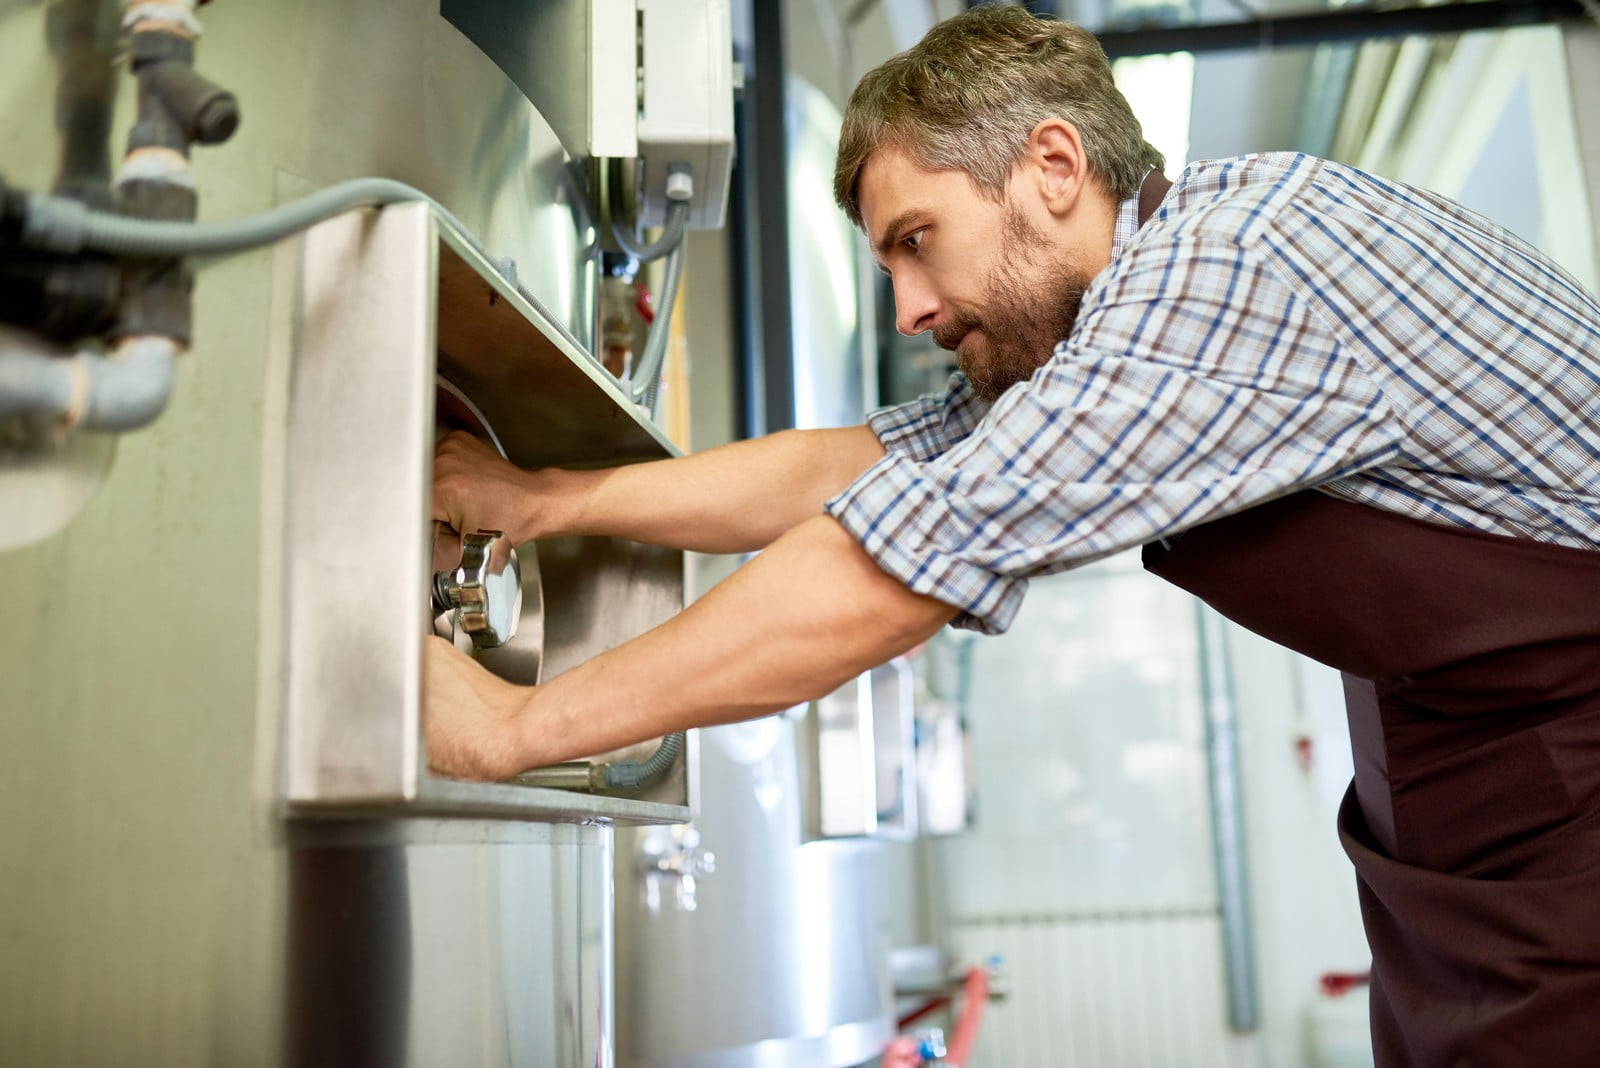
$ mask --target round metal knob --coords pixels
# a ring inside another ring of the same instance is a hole
[[[479,531],[463,535],[460,564],[455,568],[435,572],[433,597],[436,609],[441,610],[457,609],[457,627],[469,635],[476,649],[491,649],[503,645],[515,635],[522,608],[522,582],[516,550],[500,531]]]

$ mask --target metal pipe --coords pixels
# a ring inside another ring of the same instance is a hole
[[[1247,859],[1233,686],[1228,660],[1226,631],[1222,618],[1205,604],[1196,602],[1197,638],[1205,719],[1215,866],[1221,918],[1224,962],[1230,1027],[1237,1032],[1254,1031],[1259,1025]]]
[[[583,762],[572,762],[540,768],[530,769],[512,777],[507,781],[517,785],[587,791],[602,788],[606,765]]]
[[[147,425],[161,413],[170,397],[179,345],[168,337],[137,335],[122,339],[109,357],[87,349],[65,356],[18,349],[0,350],[0,418],[24,414],[42,414],[60,418],[65,427],[101,431],[130,431]]]
[[[512,784],[576,790],[635,790],[649,788],[665,775],[678,758],[685,744],[685,733],[680,731],[665,736],[654,753],[646,761],[588,762],[572,762],[527,770],[506,780]]]
[[[151,335],[137,335],[120,339],[110,357],[91,360],[87,363],[88,389],[82,412],[73,425],[73,412],[68,413],[69,424],[88,430],[125,431],[141,428],[154,420],[164,409],[170,397],[174,381],[176,357],[181,350],[179,344],[171,338]]]
[[[15,346],[0,347],[0,420],[23,414],[50,413],[61,416],[71,410],[75,391],[72,365],[76,360],[93,358],[92,354],[82,353],[72,356],[59,356]]]
[[[1312,14],[1257,18],[1249,21],[1203,25],[1150,27],[1102,30],[1095,35],[1109,58],[1188,51],[1192,53],[1284,47],[1308,47],[1342,41],[1359,41],[1428,34],[1454,34],[1477,30],[1550,23],[1584,16],[1585,0],[1471,0],[1464,2],[1415,7],[1376,8],[1367,6],[1337,8]]]
[[[745,61],[745,89],[734,110],[738,148],[730,208],[741,342],[738,427],[740,437],[755,437],[791,427],[795,424],[795,382],[790,248],[786,114],[784,5],[742,0],[749,32]]]

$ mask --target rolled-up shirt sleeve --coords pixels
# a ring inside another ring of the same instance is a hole
[[[972,390],[965,375],[958,372],[951,375],[943,392],[925,394],[907,403],[880,408],[868,413],[866,422],[888,453],[905,455],[916,460],[927,460],[941,455],[970,435],[988,411],[989,405]]]
[[[1021,603],[1028,579],[1077,566],[1302,488],[1352,473],[1394,452],[1402,432],[1382,393],[1319,317],[1257,254],[1227,241],[1196,250],[1192,234],[1183,252],[1146,245],[1120,258],[1090,289],[1078,327],[1033,378],[1002,395],[972,432],[939,456],[923,457],[914,450],[892,451],[825,507],[884,569],[911,589],[962,610],[955,623],[994,634],[1006,629]]]

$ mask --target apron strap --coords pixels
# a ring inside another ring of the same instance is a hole
[[[1173,185],[1159,170],[1152,170],[1144,178],[1140,188],[1138,210],[1138,223],[1141,228],[1154,212]]]

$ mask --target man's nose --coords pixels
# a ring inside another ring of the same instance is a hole
[[[894,295],[896,310],[896,325],[899,332],[906,336],[912,336],[930,330],[936,323],[940,305],[936,295],[931,288],[913,279],[897,277],[894,281]]]

